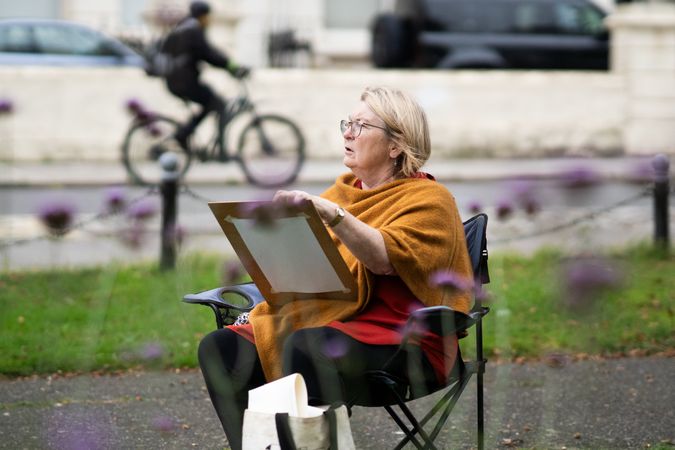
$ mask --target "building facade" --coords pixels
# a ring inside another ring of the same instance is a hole
[[[332,67],[337,66],[357,68],[367,67],[370,48],[369,25],[377,13],[394,8],[395,0],[213,0],[214,25],[210,31],[211,39],[242,63],[257,67],[273,65],[269,53],[270,39],[276,36],[278,44],[298,44],[299,51],[292,53],[290,60],[285,61],[285,65],[304,67]],[[161,33],[172,20],[185,14],[190,0],[47,0],[0,0],[0,17],[32,17],[65,19],[84,23],[117,37],[146,41]],[[606,9],[613,9],[613,0],[595,0]]]

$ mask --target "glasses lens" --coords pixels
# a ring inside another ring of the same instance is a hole
[[[351,133],[354,137],[358,137],[360,133],[362,128],[362,124],[357,122],[350,122],[345,120],[341,120],[340,125],[341,132],[344,134],[348,128],[350,129]]]

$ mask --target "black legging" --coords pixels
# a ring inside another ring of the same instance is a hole
[[[328,404],[337,401],[353,402],[358,398],[360,403],[367,400],[369,394],[366,384],[365,371],[382,369],[396,352],[398,345],[371,345],[362,343],[333,328],[321,327],[298,330],[289,336],[284,344],[282,357],[284,374],[301,373],[306,383],[311,405]],[[209,394],[232,449],[237,450],[241,448],[242,438],[243,413],[248,403],[248,391],[265,383],[262,367],[254,345],[229,329],[220,329],[209,334],[201,341],[198,354],[200,364]],[[413,357],[399,353],[388,365],[388,372],[401,376],[410,373],[406,366],[413,361],[417,361],[413,366],[421,369],[420,376],[427,380],[435,379],[433,369],[425,357]]]
[[[214,112],[218,115],[218,140],[222,139],[222,133],[225,122],[225,101],[218,95],[207,85],[200,82],[192,84],[176,86],[169,82],[167,85],[171,93],[184,100],[188,100],[200,105],[201,109],[191,117],[189,121],[181,127],[177,134],[180,139],[186,139],[190,136],[201,122],[209,113]]]

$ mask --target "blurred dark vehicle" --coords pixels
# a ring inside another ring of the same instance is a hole
[[[588,0],[397,0],[394,12],[377,15],[372,26],[372,61],[377,68],[442,68],[531,69],[582,69],[607,70],[609,34],[604,25],[605,12]]]
[[[90,28],[76,23],[52,20],[32,19],[0,19],[0,65],[43,65],[66,66],[143,66],[143,58],[133,50],[119,41]]]

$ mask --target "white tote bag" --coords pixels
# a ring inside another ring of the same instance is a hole
[[[293,374],[249,391],[249,404],[244,416],[243,435],[243,450],[338,450],[354,450],[354,446],[347,409],[345,405],[320,408],[309,406],[306,387],[303,377],[299,374]]]
[[[285,413],[266,413],[248,410],[245,411],[243,431],[243,450],[355,450],[346,406],[342,405],[336,408],[329,407],[321,416],[307,417],[295,417]]]

